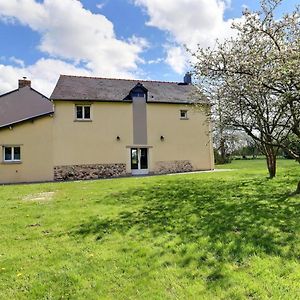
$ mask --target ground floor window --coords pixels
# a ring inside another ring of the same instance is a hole
[[[7,162],[17,162],[21,161],[21,147],[19,146],[5,146],[3,147],[4,157],[4,161]]]

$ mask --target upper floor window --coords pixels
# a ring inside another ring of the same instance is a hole
[[[186,110],[180,110],[180,119],[188,119],[188,111]]]
[[[4,157],[4,162],[20,162],[21,160],[21,147],[19,146],[5,146],[3,147]]]
[[[76,105],[76,119],[79,120],[91,120],[91,106],[89,105]]]
[[[132,97],[143,97],[144,98],[145,97],[145,93],[143,92],[133,91],[131,94]]]
[[[137,83],[130,92],[130,95],[131,99],[134,98],[147,98],[147,90],[143,85],[142,83]]]

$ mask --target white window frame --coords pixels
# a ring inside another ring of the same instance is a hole
[[[89,104],[75,104],[75,120],[78,121],[91,121],[92,119],[92,114],[91,105]],[[77,115],[77,107],[82,107],[82,116],[83,116],[82,118],[78,118]],[[85,109],[83,108],[88,107],[89,107],[90,111],[90,116],[89,118],[85,118]]]
[[[21,147],[20,145],[16,145],[12,146],[7,145],[2,147],[3,151],[3,162],[8,163],[19,162],[23,161],[21,159],[22,156],[21,155]],[[11,148],[12,158],[9,160],[8,161],[5,157],[5,152],[6,148]],[[15,148],[20,148],[20,159],[15,159]]]
[[[182,110],[184,109],[180,110],[180,119],[183,120],[188,120],[188,110]],[[182,113],[186,114],[185,115],[183,118]]]

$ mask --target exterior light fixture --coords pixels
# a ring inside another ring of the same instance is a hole
[[[165,138],[162,134],[160,137],[161,142],[162,140],[163,142]]]
[[[120,141],[120,136],[117,136],[116,139],[118,141]]]

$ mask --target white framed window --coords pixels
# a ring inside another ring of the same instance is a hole
[[[3,161],[6,162],[20,162],[21,160],[21,147],[19,146],[3,146]]]
[[[76,120],[91,120],[91,105],[75,105],[75,116]]]
[[[180,119],[188,119],[188,111],[186,110],[180,110]]]

